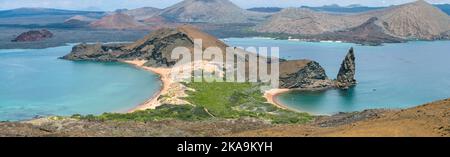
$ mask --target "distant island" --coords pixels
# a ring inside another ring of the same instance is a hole
[[[90,42],[106,38],[110,40],[117,41],[114,31],[122,31],[122,38],[130,42],[138,39],[137,34],[147,33],[165,27],[174,28],[186,24],[194,25],[204,31],[220,38],[235,37],[269,37],[277,39],[314,42],[325,41],[346,42],[367,45],[381,45],[385,43],[398,43],[416,40],[448,40],[450,33],[450,25],[448,13],[450,5],[440,4],[432,5],[422,0],[402,5],[386,7],[369,7],[358,5],[345,6],[331,5],[320,7],[311,7],[303,6],[295,8],[278,8],[274,7],[242,9],[228,0],[186,0],[163,9],[151,7],[146,7],[134,9],[125,9],[108,12],[76,11],[69,11],[53,9],[43,9],[23,8],[6,11],[0,11],[0,27],[13,28],[39,28],[51,30],[71,30],[79,36],[79,41],[70,38],[69,42]],[[22,47],[24,45],[8,43],[0,41],[0,45],[11,47]],[[14,16],[26,17],[30,15],[36,15],[21,21],[14,21]],[[81,31],[91,31],[90,38],[83,37]],[[59,36],[57,40],[47,41],[52,43],[66,40]],[[113,31],[105,35],[106,30]],[[34,45],[27,45],[28,48]],[[5,35],[11,32],[7,31]]]
[[[16,37],[12,42],[29,42],[45,40],[45,39],[52,38],[54,34],[49,31],[44,29],[42,30],[33,30],[26,32],[23,33]]]

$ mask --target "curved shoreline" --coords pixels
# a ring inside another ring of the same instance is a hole
[[[297,109],[281,103],[277,98],[279,95],[290,92],[295,91],[321,91],[331,89],[329,87],[325,88],[321,88],[305,89],[272,89],[264,92],[264,98],[266,98],[268,102],[280,108],[297,112],[305,112],[312,115],[328,115],[326,114],[320,114],[304,111],[299,110]]]
[[[281,94],[291,91],[290,89],[270,89],[272,90],[265,91],[264,96],[268,102],[268,103],[273,104],[273,105],[282,109],[291,110],[296,110],[287,106],[281,103],[277,100],[277,96],[279,96]]]
[[[161,105],[158,100],[159,97],[165,93],[167,93],[169,89],[169,87],[172,81],[171,80],[169,76],[169,73],[170,69],[168,68],[155,68],[144,66],[144,64],[148,61],[142,60],[121,60],[120,62],[132,65],[136,67],[156,74],[159,75],[161,82],[161,86],[160,90],[144,102],[139,104],[139,105],[127,111],[126,113],[131,113],[136,111],[140,111],[150,109],[154,109],[159,106]]]
[[[168,93],[170,85],[174,82],[172,80],[169,76],[171,68],[156,68],[144,66],[147,61],[145,60],[121,60],[120,62],[135,66],[137,68],[145,70],[153,73],[159,75],[161,82],[161,86],[159,91],[147,99],[146,101],[127,111],[124,113],[130,113],[150,109],[154,109],[162,104],[159,102],[158,98],[165,93]],[[289,92],[297,90],[326,90],[327,88],[322,89],[272,89],[264,92],[263,97],[266,98],[267,102],[279,108],[299,112],[304,112],[297,109],[288,106],[281,103],[277,98],[280,95]]]

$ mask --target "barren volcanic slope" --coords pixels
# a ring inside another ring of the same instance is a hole
[[[143,26],[142,24],[138,22],[132,17],[128,15],[121,13],[117,13],[110,15],[106,16],[99,20],[95,21],[90,24],[90,26],[96,28],[115,29],[137,29]]]
[[[190,48],[194,48],[194,39],[203,39],[203,48],[214,46],[219,47],[225,50],[226,45],[221,41],[214,37],[202,32],[191,26],[183,26],[176,29],[166,28],[157,30],[137,41],[131,44],[122,45],[124,44],[98,45],[100,44],[91,45],[81,44],[74,47],[71,53],[65,56],[64,59],[75,60],[84,60],[107,61],[116,61],[120,59],[143,59],[148,60],[151,65],[156,67],[163,66],[170,66],[174,65],[176,60],[171,60],[171,53],[174,48],[182,46]]]
[[[332,136],[364,137],[371,136],[435,136],[450,137],[450,119],[448,118],[450,109],[450,99],[436,102],[413,108],[399,111],[381,110],[369,110],[361,112],[351,113],[345,113],[328,117],[318,117],[315,121],[308,124],[273,125],[266,122],[254,119],[226,120],[219,120],[194,122],[180,121],[175,120],[165,121],[140,122],[132,121],[96,121],[80,120],[68,118],[45,118],[24,122],[0,122],[0,137],[7,136],[101,136],[175,136],[179,137],[194,136],[261,136],[276,137],[315,136],[313,137]]]
[[[144,8],[140,8],[128,10],[118,11],[121,13],[126,14],[133,17],[137,20],[142,20],[153,17],[154,16],[159,14],[161,10],[162,9],[150,7],[142,7]]]
[[[321,136],[331,137],[329,136],[340,137],[344,136],[349,137],[365,137],[369,136],[380,137],[410,136],[414,137],[431,136],[437,136],[450,137],[450,121],[449,117],[450,111],[450,100],[448,99],[408,109],[398,111],[388,110],[368,110],[361,112],[352,113],[320,118],[308,125],[284,126],[279,126],[268,129],[254,130],[232,135],[233,136],[285,136],[289,137],[296,136],[312,136],[314,137]]]
[[[363,23],[368,19],[361,18],[357,18],[353,16],[334,15],[323,13],[315,12],[309,9],[299,8],[287,8],[278,13],[274,15],[266,22],[258,26],[256,30],[260,32],[282,33],[295,34],[318,34],[340,30],[347,28],[354,27]]]
[[[386,29],[387,32],[393,35],[405,38],[409,38],[430,39],[439,38],[441,34],[450,30],[450,17],[439,9],[426,2],[422,0],[419,1],[386,9],[384,12],[376,13],[375,14],[379,14],[380,21],[379,25]]]
[[[402,5],[360,14],[346,15],[335,15],[315,12],[308,9],[300,9],[294,8],[286,9],[281,12],[276,14],[268,21],[256,27],[256,31],[263,32],[270,32],[294,34],[313,34],[315,35],[327,32],[333,32],[343,30],[347,30],[352,27],[357,27],[375,16],[378,20],[374,23],[381,27],[383,32],[390,35],[406,39],[414,38],[421,39],[434,39],[441,38],[442,34],[450,30],[450,18],[444,12],[422,0],[419,1]]]
[[[262,20],[267,14],[248,11],[241,8],[234,4],[228,0],[186,0],[167,8],[162,11],[160,15],[170,20],[177,22],[195,22],[218,23],[245,23],[257,21]]]

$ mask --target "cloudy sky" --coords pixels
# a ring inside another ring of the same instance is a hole
[[[127,9],[137,8],[145,6],[150,6],[159,8],[163,8],[171,5],[181,1],[182,0],[0,0],[0,10],[24,7],[37,7],[52,8],[65,9],[88,10],[113,10],[121,8],[129,8]],[[346,5],[355,4],[359,4],[371,6],[384,6],[400,4],[410,2],[416,0],[230,0],[238,5],[244,8],[273,6],[280,7],[296,7],[305,5],[308,6],[319,6],[333,4]],[[427,0],[428,2],[433,3],[450,3],[450,0]]]

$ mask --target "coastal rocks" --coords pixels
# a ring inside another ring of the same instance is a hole
[[[336,80],[332,80],[328,78],[324,69],[320,64],[314,61],[308,60],[294,60],[284,61],[280,62],[280,88],[294,89],[311,90],[318,90],[332,88],[347,89],[356,84],[355,75],[356,68],[355,63],[355,57],[353,48],[351,48],[345,58],[342,64],[338,75]]]
[[[45,29],[41,30],[33,30],[26,32],[25,32],[21,34],[13,40],[11,41],[14,42],[27,42],[38,41],[50,38],[54,37],[53,36],[53,34],[49,31]]]
[[[73,47],[71,53],[68,54],[60,58],[63,59],[79,61],[85,60],[94,61],[118,61],[119,57],[120,56],[125,54],[125,52],[121,49],[125,44],[109,44],[103,45],[99,43],[95,44],[86,44],[82,43],[84,44],[80,44]]]
[[[308,60],[293,60],[289,61],[285,61],[280,63],[280,88],[287,88],[291,89],[296,88],[303,88],[307,89],[318,88],[324,88],[332,86],[332,81],[328,79],[324,69],[317,62]]]
[[[356,68],[355,67],[355,57],[353,48],[351,48],[342,63],[341,67],[337,76],[336,85],[338,88],[347,89],[352,86],[356,84],[355,75]]]
[[[191,26],[183,26],[175,29],[171,28],[165,28],[157,30],[137,41],[130,44],[105,44],[107,45],[97,44],[90,45],[84,44],[78,45],[74,47],[71,53],[63,57],[63,59],[74,60],[112,61],[127,60],[147,60],[146,66],[155,67],[172,67],[178,60],[171,57],[173,50],[178,47],[184,47],[189,49],[192,51],[194,48],[194,39],[202,39],[202,49],[209,47],[219,47],[224,53],[227,45],[213,36],[206,34]]]

